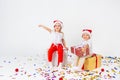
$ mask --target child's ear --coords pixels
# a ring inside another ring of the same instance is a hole
[[[84,35],[80,36],[83,37],[83,36]]]
[[[89,38],[90,40],[90,35]]]

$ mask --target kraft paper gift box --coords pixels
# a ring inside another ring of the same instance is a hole
[[[101,66],[101,62],[102,56],[97,54],[95,55],[96,54],[92,55],[92,56],[85,59],[84,65],[82,69],[85,70],[93,70],[100,67]]]
[[[71,53],[72,53],[80,57],[86,56],[89,55],[89,48],[86,49],[86,53],[85,55],[82,51],[82,48],[81,47],[77,47],[77,48],[74,46],[72,46],[71,49]]]

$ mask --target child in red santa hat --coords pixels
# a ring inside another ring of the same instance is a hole
[[[84,62],[87,57],[89,57],[92,52],[92,47],[91,36],[92,30],[90,29],[83,29],[82,34],[82,42],[78,45],[75,47],[78,48],[78,47],[82,48],[81,51],[82,49],[82,54],[85,55],[81,57],[77,56],[76,55],[75,61],[74,67],[75,66],[73,69],[77,70],[81,70],[83,66]],[[89,55],[86,55],[87,52]],[[89,50],[88,51],[88,52],[85,51]]]
[[[52,30],[49,28],[45,26],[40,24],[39,27],[41,27],[49,32],[50,32],[52,41],[51,45],[48,51],[48,61],[51,68],[53,68],[52,62],[53,54],[55,51],[58,51],[58,67],[61,68],[62,67],[63,57],[63,53],[64,55],[63,51],[64,53],[63,48],[64,48],[68,50],[68,47],[67,49],[64,37],[64,33],[60,30],[62,30],[63,24],[60,20],[54,20],[53,22],[54,26],[54,30]]]

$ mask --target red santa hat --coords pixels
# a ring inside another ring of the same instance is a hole
[[[55,20],[53,21],[53,25],[54,27],[56,23],[58,23],[62,26],[60,27],[63,27],[63,22],[59,20]]]
[[[90,38],[91,36],[92,30],[90,29],[83,29],[82,34],[83,35],[85,33],[89,34]]]

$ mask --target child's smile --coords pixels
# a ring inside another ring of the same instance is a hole
[[[84,40],[86,40],[90,39],[90,38],[89,34],[85,33],[82,35],[82,36]]]
[[[61,25],[58,23],[56,23],[54,27],[55,29],[55,31],[60,31],[61,29]]]

